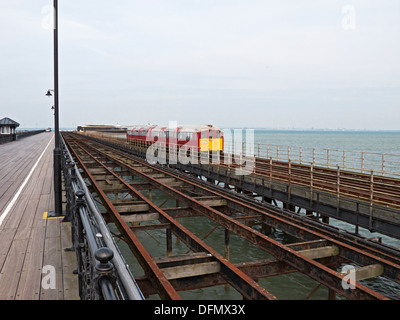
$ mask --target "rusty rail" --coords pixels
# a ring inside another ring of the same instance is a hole
[[[255,170],[249,174],[262,176],[274,180],[301,186],[311,187],[315,190],[320,190],[336,194],[340,197],[357,199],[368,202],[373,212],[374,206],[383,206],[389,208],[400,209],[400,155],[364,152],[357,152],[342,150],[322,149],[275,145],[252,144],[249,149],[255,155]],[[97,134],[93,136],[116,143],[132,147],[147,148],[151,143],[139,142],[126,142],[126,139]],[[246,154],[246,142],[231,146],[229,156],[236,154]],[[221,155],[219,164],[233,168],[239,167],[234,163],[228,163],[224,159],[224,155]],[[369,156],[376,160],[368,162]],[[359,165],[354,164],[359,162]]]
[[[221,272],[229,283],[234,287],[247,299],[275,299],[275,297],[262,288],[252,279],[232,264],[226,260],[218,253],[173,219],[166,213],[155,205],[102,163],[85,148],[79,145],[88,155],[108,172],[115,177],[140,199],[145,202],[157,213],[159,218],[162,223],[167,223],[172,231],[193,250],[203,252],[207,252],[213,256],[219,263],[221,268]],[[73,149],[74,154],[78,157],[78,161],[90,179],[98,193],[102,195],[102,199],[106,202],[108,207],[117,219],[119,224],[130,238],[136,249],[136,254],[144,269],[152,272],[151,278],[154,285],[158,287],[160,295],[164,298],[176,299],[180,299],[180,297],[162,272],[137,239],[131,230],[123,220],[116,209],[98,185],[93,177],[87,168],[79,158]]]
[[[127,156],[110,149],[106,151],[104,146],[98,145],[94,147],[83,141],[75,141],[76,146],[90,157],[92,163],[95,162],[107,171],[109,175],[116,179],[151,208],[156,213],[162,225],[157,227],[170,226],[166,229],[178,235],[188,243],[188,237],[197,243],[197,247],[192,245],[192,249],[211,253],[221,266],[221,272],[226,280],[232,284],[242,294],[248,298],[262,297],[273,298],[265,289],[259,287],[249,279],[235,266],[226,262],[200,241],[201,246],[199,248],[199,239],[195,239],[191,233],[169,216],[175,210],[162,210],[135,190],[133,186],[122,181],[118,171],[112,171],[110,167],[119,167],[121,172],[139,176],[150,186],[162,190],[186,205],[194,211],[210,218],[225,228],[226,232],[233,232],[237,234],[271,254],[276,258],[276,263],[284,264],[295,270],[301,271],[336,292],[349,298],[372,298],[385,299],[382,295],[358,283],[355,290],[344,290],[340,283],[345,277],[334,269],[330,268],[295,250],[289,246],[284,245],[249,227],[239,221],[257,220],[269,226],[282,228],[286,232],[294,234],[300,239],[307,241],[317,241],[325,243],[325,251],[338,248],[339,256],[346,260],[354,260],[361,264],[379,264],[384,266],[382,274],[396,281],[399,268],[398,264],[356,247],[327,235],[297,224],[264,210],[218,193],[216,194],[211,190],[200,185],[159,168],[155,168],[142,161]],[[162,182],[160,178],[156,178],[157,174],[170,177],[197,191],[201,190],[202,195],[211,195],[223,198],[229,202],[229,209],[244,212],[246,216],[232,217],[189,196],[181,191]],[[89,178],[101,194],[101,188],[95,183],[95,177],[90,176],[90,170],[86,168]],[[251,287],[254,292],[250,295],[245,295],[246,291],[242,289],[244,284]],[[156,278],[163,278],[162,274],[155,274]],[[80,156],[75,151],[76,158]],[[149,279],[154,282],[154,276]],[[153,174],[143,172],[147,170]],[[128,227],[127,233],[132,229]],[[242,284],[237,284],[238,279]],[[232,270],[235,276],[233,280]]]

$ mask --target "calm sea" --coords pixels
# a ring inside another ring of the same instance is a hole
[[[261,130],[254,130],[254,136],[255,143],[301,147],[305,148],[328,149],[332,149],[353,151],[377,153],[394,154],[400,155],[400,132],[386,132],[380,131],[374,132],[354,131],[283,131]]]

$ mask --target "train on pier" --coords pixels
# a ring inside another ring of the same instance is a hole
[[[158,141],[165,144],[167,147],[176,146],[179,148],[186,148],[198,151],[223,151],[223,131],[212,125],[183,125],[172,128],[167,127],[169,126],[145,125],[147,126],[138,126],[128,127],[126,133],[127,141],[139,143],[145,145],[154,143]]]

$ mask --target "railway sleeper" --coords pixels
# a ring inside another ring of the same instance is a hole
[[[308,253],[302,254],[297,252],[295,253],[281,245],[262,236],[262,235],[236,223],[227,217],[222,218],[222,217],[218,212],[211,210],[209,206],[202,206],[198,201],[189,198],[180,193],[167,188],[169,187],[161,184],[161,189],[177,196],[180,201],[186,202],[189,206],[193,206],[196,210],[204,214],[213,220],[218,222],[223,226],[247,239],[251,242],[261,246],[263,248],[268,252],[270,251],[279,260],[283,260],[293,267],[298,268],[302,271],[306,271],[311,266],[310,262],[311,259],[306,256]],[[324,276],[325,282],[328,286],[332,285],[341,292],[339,288],[330,278],[335,278],[335,274],[321,265],[310,275]],[[371,296],[383,298],[360,285],[357,285],[358,289],[357,294],[367,297]],[[226,265],[221,266],[221,272],[224,273],[224,277],[229,277],[231,275],[233,270],[225,264]],[[336,251],[336,247],[322,250],[329,256]],[[143,173],[141,175],[146,179],[154,179]],[[175,231],[181,232],[178,227]],[[316,250],[311,252],[315,254]]]
[[[142,195],[126,183],[121,181],[123,183],[151,206],[154,210],[158,211],[160,223],[171,223],[171,230],[194,251],[199,251],[199,249],[205,249],[213,255],[221,264],[221,273],[226,280],[247,299],[276,299],[276,298],[246,275],[236,268],[230,263],[222,258],[219,254],[196,237],[152,203]],[[171,297],[175,295],[174,290],[167,284],[163,285],[163,279],[166,279],[164,275],[157,275],[158,271],[157,268],[151,267],[153,271],[153,275],[155,275],[159,281],[155,282],[162,292],[162,296],[166,294]],[[117,219],[121,219],[117,209],[108,201],[107,205]],[[142,262],[141,264],[151,266],[153,262],[149,261],[146,262],[139,257]],[[105,197],[106,196],[99,186],[95,188]],[[81,146],[79,147],[90,155],[90,152]],[[128,232],[132,240],[135,242],[135,237]],[[90,176],[91,181],[95,184],[94,177]],[[97,162],[105,168],[107,167],[99,161]],[[87,170],[82,162],[81,165]],[[91,155],[94,160],[96,156]],[[126,226],[121,226],[126,230]],[[151,281],[156,281],[153,277]],[[169,290],[170,294],[166,292]]]
[[[183,202],[187,202],[187,205],[192,206],[197,211],[207,216],[218,223],[251,242],[256,244],[267,251],[278,257],[296,268],[300,265],[304,265],[299,269],[302,271],[308,269],[307,265],[310,263],[310,259],[300,254],[291,254],[282,246],[277,243],[273,244],[275,241],[267,240],[260,234],[254,231],[239,225],[231,224],[234,221],[229,221],[228,217],[221,219],[222,216],[217,212],[209,210],[209,207],[199,204],[199,202],[173,190],[160,186],[163,190],[172,195],[179,196],[176,198]],[[326,267],[320,266],[319,271],[320,274],[318,278],[325,274],[325,282],[328,286],[332,285],[339,291],[337,285],[334,285],[334,280],[332,283],[332,276],[337,278],[337,273],[328,270]],[[376,295],[366,288],[358,284],[358,287],[362,290],[358,294],[362,292],[368,296],[372,293],[372,296]],[[348,295],[350,298],[352,295]]]

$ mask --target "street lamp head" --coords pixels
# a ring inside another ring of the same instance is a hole
[[[46,94],[47,97],[51,97],[52,96],[51,91],[52,90],[48,90]]]

